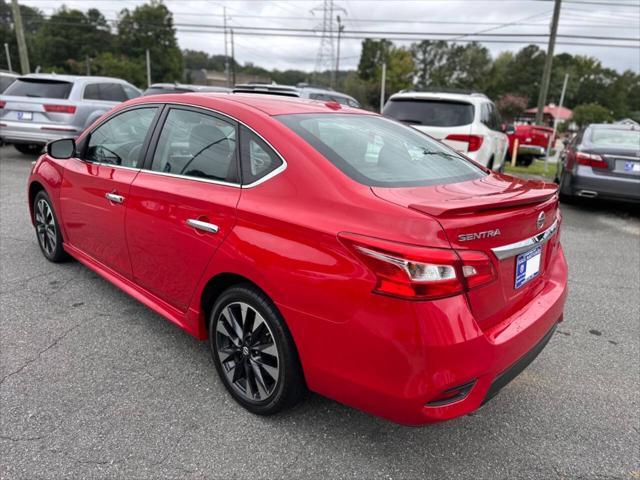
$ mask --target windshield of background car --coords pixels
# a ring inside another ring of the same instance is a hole
[[[632,149],[640,149],[640,130],[622,130],[603,128],[593,128],[588,142],[593,146],[602,147],[606,147]]]
[[[385,106],[383,110],[383,115],[405,123],[428,126],[439,127],[449,127],[469,125],[473,122],[474,116],[474,107],[471,103],[442,100],[430,99],[399,98],[390,100]]]
[[[477,166],[449,148],[412,128],[378,116],[350,114],[296,114],[276,116],[279,120],[301,137],[349,177],[365,185],[385,187],[406,187],[435,185],[459,182],[483,177],[487,174]]]
[[[11,84],[3,94],[10,96],[17,96],[43,98],[67,99],[71,91],[72,83],[63,81],[44,79],[18,78]]]

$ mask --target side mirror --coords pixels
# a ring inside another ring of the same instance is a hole
[[[75,140],[71,138],[66,138],[53,141],[47,144],[46,150],[49,156],[55,159],[67,159],[75,156],[76,151],[76,147]]]
[[[511,135],[515,133],[515,129],[514,125],[510,124],[504,124],[503,127],[503,132],[508,135]]]

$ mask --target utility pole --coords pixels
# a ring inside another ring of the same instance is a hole
[[[232,80],[232,85],[235,86],[236,82],[236,66],[234,50],[234,35],[232,27],[230,30],[231,50],[231,58]]]
[[[226,11],[226,7],[223,7],[223,14],[224,20],[223,18],[224,28],[224,63],[225,83],[226,87],[229,87],[229,62],[228,57],[227,34],[227,26]]]
[[[543,122],[544,108],[546,104],[547,97],[550,80],[555,44],[561,7],[561,0],[555,0],[554,8],[548,45],[542,78],[537,106],[535,123],[540,126]]]
[[[8,69],[11,73],[13,71],[12,66],[9,49],[9,47],[8,43],[5,42],[4,45],[5,52],[7,61]]]
[[[338,30],[337,43],[337,50],[336,59],[335,74],[336,82],[337,84],[337,79],[339,74],[340,52],[341,35],[344,29],[344,27],[341,22],[341,18],[340,15],[337,15]]]
[[[310,11],[313,16],[317,13],[322,14],[322,23],[315,27],[322,31],[314,72],[314,79],[317,79],[320,73],[328,72],[330,77],[329,82],[332,87],[335,81],[335,67],[336,63],[333,34],[334,30],[334,13],[342,11],[346,16],[346,9],[334,4],[334,0],[323,0],[322,5],[314,7]]]
[[[386,62],[382,64],[381,89],[380,102],[380,113],[382,113],[384,105],[385,99],[386,77],[386,66],[387,68]]]
[[[556,135],[557,130],[558,116],[560,110],[563,106],[569,75],[565,74],[563,85],[560,98],[559,103],[556,107],[555,112],[553,126],[553,132],[548,142],[544,165],[544,171],[547,171],[548,160],[552,145],[552,143]]]
[[[26,43],[20,9],[17,0],[12,0],[12,9],[18,47],[18,50],[20,61],[21,70],[23,75],[30,73],[30,69],[27,46]]]
[[[150,54],[149,49],[146,49],[146,67],[147,83],[147,87],[151,87],[151,71],[150,58]]]

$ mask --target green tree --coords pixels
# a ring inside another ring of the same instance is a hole
[[[577,106],[573,111],[572,120],[574,122],[580,127],[593,123],[603,123],[612,121],[613,117],[608,109],[596,103],[590,103]]]
[[[528,98],[522,96],[511,94],[505,94],[497,99],[496,106],[506,121],[513,121],[518,116],[524,112],[528,105]]]
[[[16,36],[13,26],[12,9],[9,1],[4,0],[0,0],[0,47],[3,48],[4,43],[8,43],[12,66],[15,71],[19,71],[20,68]],[[30,62],[33,69],[39,62],[34,50],[33,39],[34,36],[45,20],[41,11],[39,9],[20,4],[20,8],[27,45],[30,57]],[[8,68],[4,51],[2,51],[0,63],[1,68]]]
[[[416,69],[416,87],[423,89],[434,86],[445,86],[448,79],[452,76],[453,72],[452,66],[449,62],[450,48],[448,42],[441,40],[437,41],[425,40],[418,43],[411,44],[410,50]]]
[[[137,7],[132,11],[125,9],[121,11],[118,26],[118,50],[120,54],[128,56],[138,63],[145,65],[145,51],[149,49],[151,62],[151,77],[153,82],[168,82],[181,81],[183,74],[183,58],[177,42],[172,14],[164,4],[158,0],[151,0],[150,4],[144,4]]]
[[[70,10],[63,6],[46,21],[42,23],[33,40],[36,60],[43,70],[70,73],[86,73],[86,57],[92,58],[102,53],[113,49],[113,36],[104,16],[96,9],[90,9],[86,14],[78,10]]]

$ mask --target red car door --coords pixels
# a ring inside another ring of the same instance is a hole
[[[196,286],[215,251],[234,225],[237,205],[240,195],[237,143],[237,126],[232,122],[211,112],[188,107],[166,107],[160,122],[163,128],[154,135],[157,140],[155,149],[150,150],[145,169],[136,176],[129,191],[126,223],[126,235],[130,253],[134,282],[181,311],[186,311]]]
[[[93,130],[81,145],[86,143],[85,152],[80,152],[80,158],[73,158],[66,161],[63,181],[60,191],[61,215],[67,242],[73,247],[127,278],[131,278],[131,269],[124,231],[124,221],[130,185],[139,171],[146,144],[150,136],[150,128],[160,108],[147,106],[143,108],[134,108],[115,114]]]

